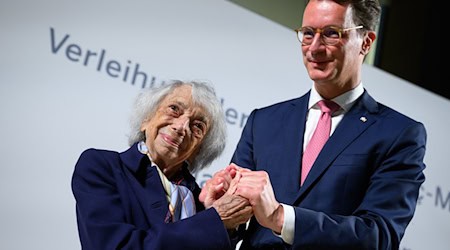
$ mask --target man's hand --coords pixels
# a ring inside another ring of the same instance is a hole
[[[253,212],[259,224],[274,231],[274,232],[281,233],[282,226],[284,221],[284,215],[283,206],[276,200],[268,173],[264,171],[252,171],[241,168],[237,170],[240,176],[240,180],[237,184],[235,194],[248,199],[253,209]]]

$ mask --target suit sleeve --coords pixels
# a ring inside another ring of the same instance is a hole
[[[231,245],[227,232],[217,212],[213,209],[202,211],[191,217],[174,223],[163,223],[164,218],[148,226],[143,226],[143,221],[131,221],[134,217],[129,215],[130,211],[126,206],[138,206],[123,198],[116,184],[118,177],[109,158],[97,150],[91,149],[82,153],[76,164],[72,179],[72,188],[76,203],[77,222],[82,249],[92,250],[111,249],[230,249]]]

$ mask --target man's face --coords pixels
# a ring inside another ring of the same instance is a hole
[[[346,88],[342,85],[358,83],[359,73],[364,56],[361,52],[362,40],[355,29],[342,33],[342,37],[339,43],[335,45],[326,45],[321,41],[320,34],[316,33],[312,45],[302,46],[303,60],[310,77],[315,83],[325,85],[335,85],[339,88]],[[340,5],[333,1],[310,1],[305,9],[302,26],[307,26],[315,28],[322,28],[328,26],[334,26],[342,28],[349,28],[355,25],[351,20],[351,9],[345,5]]]
[[[196,153],[210,127],[210,118],[203,108],[193,103],[192,96],[192,88],[189,86],[182,86],[177,88],[170,94],[164,98],[158,107],[154,116],[149,118],[142,123],[141,131],[145,131],[146,139],[146,144],[149,149],[152,160],[161,168],[166,168],[171,169],[175,167],[192,156]]]

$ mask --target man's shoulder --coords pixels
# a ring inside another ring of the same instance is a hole
[[[397,122],[408,123],[421,123],[421,122],[408,115],[397,109],[386,105],[381,103],[378,103],[381,112],[380,113],[382,118],[385,118],[389,120],[396,120]]]
[[[288,109],[291,107],[295,107],[301,104],[304,99],[304,97],[296,97],[298,98],[294,98],[285,100],[268,105],[262,107],[255,110],[266,112],[271,112],[276,111],[282,109]]]
[[[369,112],[372,113],[377,114],[380,119],[387,122],[391,122],[399,124],[422,124],[417,120],[416,120],[410,116],[396,108],[381,102],[377,101],[366,92],[363,96],[363,102]]]

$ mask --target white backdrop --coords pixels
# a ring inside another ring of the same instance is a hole
[[[88,147],[105,148],[120,151],[127,149],[128,118],[134,98],[144,84],[149,87],[171,79],[212,81],[222,100],[227,117],[229,134],[225,153],[212,167],[197,174],[197,180],[201,184],[213,173],[227,165],[241,132],[246,117],[252,109],[302,95],[312,85],[301,62],[301,51],[293,31],[226,1],[221,0],[121,1],[49,1],[0,0],[0,139],[0,199],[0,249],[32,249],[61,250],[80,249],[76,224],[74,201],[70,188],[71,174],[79,154]],[[450,241],[450,172],[447,162],[450,120],[445,116],[449,114],[450,102],[412,84],[370,66],[365,66],[363,79],[365,87],[380,101],[424,123],[428,132],[426,181],[423,187],[416,215],[407,231],[402,244],[402,250],[414,250],[427,249],[448,250]]]

